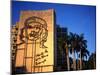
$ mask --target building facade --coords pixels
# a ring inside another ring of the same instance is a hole
[[[16,44],[15,54],[14,61],[13,59],[14,64],[13,68],[15,69],[14,72],[15,73],[28,73],[45,72],[51,72],[53,71],[54,61],[54,10],[52,9],[48,10],[40,11],[21,11],[20,15],[20,19],[16,26],[18,26],[17,30],[15,29],[15,32],[17,32],[17,35],[15,36],[16,40],[16,42],[12,42],[15,40],[12,37],[14,36],[12,32],[11,37],[11,44]],[[11,45],[11,48],[13,48],[13,45]],[[12,57],[13,55],[13,49],[12,51]],[[13,27],[12,30],[10,30],[13,31],[14,29]]]

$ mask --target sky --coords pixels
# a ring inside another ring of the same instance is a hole
[[[84,33],[84,36],[87,41],[88,41],[87,44],[88,47],[87,48],[90,52],[91,53],[95,51],[96,49],[96,6],[80,5],[66,4],[62,4],[48,3],[34,2],[16,1],[12,1],[11,12],[11,20],[12,20],[11,24],[14,25],[19,21],[20,13],[20,11],[27,10],[41,10],[54,9],[56,14],[56,24],[60,25],[62,27],[66,27],[68,28],[68,32],[71,32],[79,34]]]

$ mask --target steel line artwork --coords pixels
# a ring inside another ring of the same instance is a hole
[[[31,17],[29,17],[29,18],[25,20],[24,25],[23,29],[22,27],[19,37],[20,36],[21,43],[20,44],[26,43],[25,54],[24,62],[24,66],[27,68],[28,67],[26,63],[28,61],[25,61],[29,58],[30,59],[31,58],[31,72],[35,72],[35,68],[37,68],[34,66],[38,66],[43,64],[41,63],[45,63],[47,59],[45,58],[48,57],[48,50],[47,49],[48,47],[43,44],[47,41],[48,32],[47,28],[47,24],[45,20],[41,18],[34,16]],[[29,57],[27,55],[27,51],[28,49],[27,48],[28,40],[32,42],[32,57]],[[39,46],[42,50],[43,51],[39,54],[36,54],[37,49],[36,46],[38,43],[39,45]],[[38,68],[38,69],[42,67],[41,66],[39,67]],[[33,51],[34,48],[34,53]]]
[[[26,20],[24,24],[26,26],[22,28],[21,31],[20,35],[20,39],[22,42],[23,43],[26,41],[22,39],[26,37],[28,40],[34,41],[38,40],[40,37],[41,41],[40,39],[40,44],[42,48],[46,48],[47,47],[43,44],[47,41],[48,32],[47,28],[47,24],[45,20],[41,18],[33,16],[34,17],[30,17],[27,19]],[[27,36],[23,35],[23,33],[25,29],[28,30],[28,29],[31,30]],[[42,37],[41,38],[41,36],[42,36]]]

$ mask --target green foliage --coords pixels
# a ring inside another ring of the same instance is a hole
[[[79,34],[81,35],[74,33],[70,32],[69,35],[67,35],[63,36],[61,32],[60,34],[61,30],[59,27],[57,30],[58,34],[59,32],[59,37],[57,37],[57,47],[59,48],[57,48],[59,52],[59,57],[61,57],[61,62],[63,60],[62,57],[64,54],[64,50],[66,50],[67,47],[68,49],[68,53],[72,54],[74,52],[72,51],[73,49],[75,54],[76,52],[78,56],[76,61],[76,56],[74,57],[76,62],[76,65],[79,65],[75,67],[77,68],[75,69],[79,69],[80,65],[82,65],[82,69],[92,69],[96,68],[95,64],[96,66],[96,53],[94,53],[90,55],[90,53],[87,48],[87,43],[88,41],[84,38],[84,34]],[[70,69],[71,70],[76,70],[72,68],[75,68],[73,66],[73,62],[74,62],[72,57],[69,57]],[[65,65],[68,63],[66,62],[64,63],[62,64]],[[83,63],[78,63],[81,61]],[[67,55],[66,52],[65,53],[65,55]],[[87,61],[88,56],[89,58]],[[68,60],[66,59],[65,59],[66,61]],[[58,61],[59,63],[59,60]]]

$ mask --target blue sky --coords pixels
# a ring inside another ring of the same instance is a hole
[[[60,25],[62,27],[66,27],[68,28],[68,32],[71,32],[79,34],[84,33],[85,39],[89,42],[87,43],[88,49],[90,52],[94,52],[96,49],[96,6],[92,6],[80,5],[64,4],[47,3],[33,2],[26,2],[22,1],[24,2],[18,1],[12,1],[12,14],[11,12],[12,18],[12,25],[13,25],[17,22],[19,21],[20,13],[20,11],[25,10],[39,10],[54,9],[56,14],[56,24]]]

